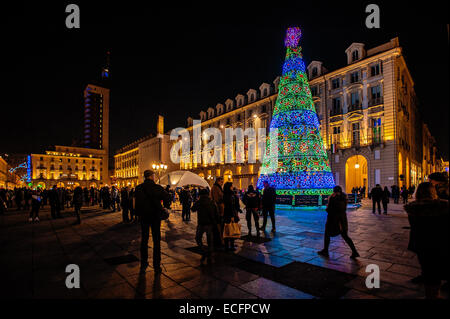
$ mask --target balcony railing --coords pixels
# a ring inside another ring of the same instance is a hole
[[[342,149],[346,149],[354,147],[376,146],[384,143],[384,137],[382,127],[378,132],[374,132],[373,127],[366,130],[359,130],[360,134],[359,138],[354,139],[351,133],[346,135],[342,133],[337,137],[335,135],[328,145],[334,145],[335,150]]]
[[[352,112],[354,111],[361,110],[362,108],[362,106],[360,102],[359,102],[352,104],[348,106],[348,112]]]
[[[343,114],[342,109],[338,109],[340,110],[330,110],[330,116],[336,116],[341,115]]]
[[[376,106],[382,104],[383,104],[383,97],[376,97],[378,98],[373,98],[368,101],[368,105],[369,107]]]

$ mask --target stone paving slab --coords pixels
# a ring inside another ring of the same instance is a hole
[[[106,212],[97,207],[82,207],[82,225],[74,224],[76,218],[72,209],[66,209],[62,212],[63,218],[52,220],[48,208],[41,210],[41,223],[28,223],[28,213],[12,211],[0,216],[0,270],[3,275],[0,279],[0,296],[11,298],[311,298],[315,297],[265,277],[273,271],[297,261],[358,276],[346,285],[348,291],[342,298],[346,299],[387,298],[422,298],[424,293],[421,285],[412,284],[410,280],[421,272],[415,254],[407,250],[409,234],[407,215],[403,212],[402,205],[390,204],[388,216],[371,214],[371,203],[365,200],[362,207],[348,212],[349,233],[361,255],[357,261],[349,259],[351,251],[340,237],[331,238],[330,258],[323,258],[315,253],[322,248],[326,211],[316,209],[300,210],[277,210],[277,233],[266,232],[261,235],[270,240],[264,243],[256,243],[240,239],[235,241],[237,249],[235,253],[218,253],[215,264],[205,266],[200,265],[200,256],[189,249],[195,246],[196,213],[192,214],[192,222],[182,222],[180,212],[172,213],[169,222],[162,222],[162,259],[163,273],[155,276],[152,267],[152,241],[149,241],[149,267],[145,273],[140,272],[139,262],[112,266],[107,264],[103,259],[131,254],[139,258],[140,228],[138,224],[121,224],[121,212]],[[65,266],[73,262],[81,267],[81,289],[66,289],[65,284]],[[365,288],[365,267],[370,264],[376,264],[380,267],[382,288],[378,289]],[[241,217],[242,233],[247,234],[246,220]],[[246,267],[253,269],[252,273],[245,271]],[[271,227],[269,218],[267,229]]]
[[[249,282],[240,286],[240,288],[256,295],[260,298],[267,299],[312,299],[315,297],[308,294],[264,278],[259,278]]]

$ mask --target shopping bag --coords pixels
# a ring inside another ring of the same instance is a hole
[[[241,236],[241,225],[233,220],[229,223],[224,224],[223,238],[240,238]]]

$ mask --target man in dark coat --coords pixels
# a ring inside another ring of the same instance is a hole
[[[199,247],[203,250],[203,254],[201,260],[202,263],[207,257],[209,262],[211,261],[214,243],[213,245],[213,230],[219,223],[219,219],[218,210],[213,200],[209,197],[209,193],[208,189],[201,189],[199,193],[200,197],[194,204],[190,210],[197,212],[197,222],[196,241]],[[202,239],[205,232],[207,237],[208,250],[205,252]]]
[[[190,211],[192,202],[192,198],[191,194],[187,186],[181,191],[180,196],[180,201],[182,205],[182,220],[185,221],[185,220],[188,221],[190,220]]]
[[[257,234],[258,237],[260,235],[259,228],[259,217],[258,212],[260,204],[260,198],[259,193],[255,191],[253,185],[249,185],[247,192],[244,195],[243,200],[246,210],[246,216],[248,231],[248,235],[252,237],[252,224],[251,220],[253,215],[253,217]]]
[[[342,192],[342,188],[339,186],[335,186],[333,190],[333,194],[329,197],[328,202],[327,208],[326,210],[328,214],[325,228],[324,245],[324,249],[323,249],[317,253],[327,258],[329,255],[328,250],[330,242],[330,237],[336,236],[340,234],[341,236],[351,249],[352,253],[351,258],[356,258],[360,256],[356,249],[355,245],[351,239],[348,235],[348,223],[346,213],[348,199],[346,194]]]
[[[448,244],[450,240],[449,235],[448,226],[450,221],[449,214],[449,206],[447,200],[439,199],[433,184],[429,182],[424,182],[418,186],[415,198],[416,200],[404,206],[405,209],[408,214],[408,219],[411,227],[410,232],[410,239],[408,249],[416,253],[422,270],[422,275],[418,277],[414,278],[414,282],[425,282],[425,292],[427,298],[438,298],[440,288],[441,280],[448,280],[448,271],[450,264],[449,248]]]
[[[153,266],[155,273],[161,273],[160,260],[161,262],[161,250],[160,246],[161,236],[160,230],[161,222],[161,215],[163,208],[160,201],[163,201],[165,207],[170,207],[170,198],[168,193],[164,189],[164,188],[154,182],[154,172],[150,170],[146,170],[144,173],[144,182],[136,187],[135,192],[135,204],[136,214],[140,216],[141,226],[141,244],[140,248],[141,252],[141,269],[144,270],[148,267],[148,244],[150,227],[152,232],[153,248]]]
[[[372,200],[373,206],[372,213],[375,214],[375,207],[377,204],[378,208],[378,213],[381,214],[381,202],[383,194],[383,191],[380,185],[379,184],[375,184],[377,185],[373,188],[372,189],[369,196]]]
[[[264,186],[262,198],[262,204],[263,224],[261,230],[265,231],[266,226],[267,222],[267,216],[269,213],[271,221],[272,225],[272,232],[276,232],[275,223],[275,212],[276,196],[276,192],[274,188],[270,186],[268,182],[266,180],[263,184]]]

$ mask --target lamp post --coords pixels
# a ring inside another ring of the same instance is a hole
[[[157,174],[158,180],[158,184],[160,181],[161,174],[167,170],[167,165],[166,165],[162,163],[153,163],[152,165],[153,171]]]

